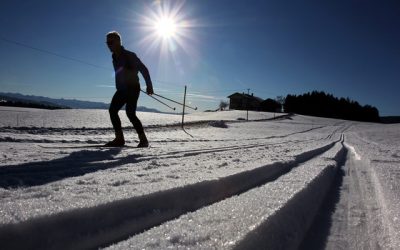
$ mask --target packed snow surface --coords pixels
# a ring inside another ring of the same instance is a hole
[[[177,115],[138,112],[151,144],[151,148],[137,149],[138,138],[124,113],[120,111],[127,145],[121,148],[98,147],[114,137],[107,110],[58,110],[52,111],[18,108],[1,108],[0,133],[0,235],[1,249],[75,249],[98,248],[121,249],[349,249],[400,249],[400,124],[388,125],[284,114],[249,112],[249,121],[245,121],[247,111],[200,112],[186,115],[184,130],[180,124],[182,117]]]

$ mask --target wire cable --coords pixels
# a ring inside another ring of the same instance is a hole
[[[20,42],[0,36],[0,40],[12,44],[22,47],[37,51],[43,53],[71,61],[77,62],[82,64],[101,69],[109,71],[113,70],[110,68],[98,65],[79,59],[64,55],[40,48],[36,47]],[[201,90],[201,91],[192,90],[196,92],[197,92],[201,94],[216,93],[221,92],[227,92],[231,91],[241,92],[242,90],[237,89],[235,90],[223,90],[205,91]],[[154,82],[164,83],[178,85],[182,85],[185,83],[181,82],[176,82],[168,81],[153,79]],[[183,106],[183,104],[159,95],[155,94],[157,96],[178,104]],[[190,108],[197,111],[197,107],[193,108],[193,107],[188,106],[186,107]],[[151,97],[162,103],[161,101],[151,96],[149,97]],[[176,109],[167,105],[167,106],[174,110]],[[95,97],[90,97],[93,98],[97,98]]]
[[[56,53],[50,51],[35,47],[22,43],[12,40],[4,38],[5,37],[0,37],[0,40],[2,40],[8,43],[10,43],[16,45],[34,50],[51,55],[62,58],[68,60],[76,62],[98,68],[102,69],[106,69],[110,71],[111,71],[111,69],[107,67],[101,66],[94,64],[78,59],[66,56]]]

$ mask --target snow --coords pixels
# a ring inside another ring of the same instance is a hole
[[[144,149],[134,148],[138,141],[125,115],[120,112],[128,147],[106,148],[93,147],[98,143],[104,143],[114,138],[107,110],[45,110],[1,107],[0,134],[0,240],[3,249],[66,249],[99,248],[122,249],[297,249],[354,249],[367,248],[400,249],[400,148],[400,124],[386,125],[293,115],[249,111],[249,121],[243,121],[247,111],[200,112],[185,115],[185,132],[180,127],[181,115],[137,112],[145,127],[152,147]],[[326,206],[331,206],[331,213],[323,212]]]

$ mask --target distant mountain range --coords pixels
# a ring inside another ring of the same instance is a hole
[[[62,99],[64,98],[59,99],[51,98],[40,96],[29,95],[25,95],[18,93],[4,93],[0,92],[0,102],[16,102],[30,104],[40,105],[52,107],[57,108],[61,108],[84,109],[109,109],[109,104],[101,102],[97,102],[85,101],[73,99]],[[137,111],[148,112],[163,113],[158,110],[140,106],[137,109]]]

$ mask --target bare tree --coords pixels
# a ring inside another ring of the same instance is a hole
[[[283,106],[285,102],[285,100],[286,98],[282,96],[278,96],[277,95],[276,100],[281,106],[281,108],[280,112],[282,112]]]
[[[221,111],[228,107],[229,106],[228,102],[221,100],[220,105],[219,103],[219,108]]]

